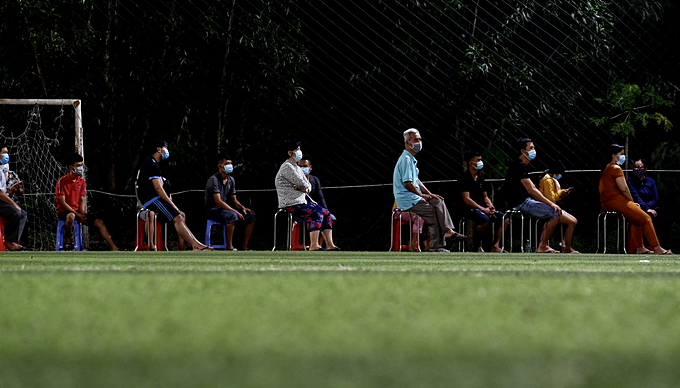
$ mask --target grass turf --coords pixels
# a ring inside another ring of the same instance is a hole
[[[680,262],[672,257],[625,255],[462,254],[327,252],[76,253],[30,252],[0,255],[0,387],[157,387],[180,386],[205,387],[367,387],[371,386],[552,387],[673,387],[680,381],[680,329]]]

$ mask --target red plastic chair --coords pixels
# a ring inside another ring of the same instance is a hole
[[[409,244],[402,244],[402,225],[409,225],[409,243],[410,241],[410,235],[412,231],[413,219],[416,217],[415,222],[422,222],[422,220],[416,218],[418,216],[414,213],[396,208],[393,208],[391,217],[392,221],[391,230],[391,246],[389,251],[394,252],[399,252],[402,250],[409,250]],[[414,247],[414,251],[421,252],[420,245],[420,237],[418,233],[416,240],[416,246]]]
[[[5,231],[4,228],[5,224],[5,220],[2,218],[0,218],[0,251],[6,251],[6,248],[4,242]]]

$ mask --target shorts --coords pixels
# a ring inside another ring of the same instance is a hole
[[[219,207],[214,207],[207,210],[206,214],[208,219],[224,224],[229,224],[238,221],[238,216],[236,211],[227,210]],[[237,210],[244,218],[243,222],[248,223],[252,223],[256,221],[255,215],[251,213],[245,214],[241,211]]]
[[[535,218],[548,220],[559,216],[555,210],[550,206],[544,203],[535,200],[531,198],[527,198],[523,203],[515,207],[514,209],[520,211],[525,214],[527,214]]]
[[[84,225],[90,227],[95,227],[94,223],[97,219],[101,219],[103,218],[95,213],[86,213],[86,216],[87,220],[85,223],[81,223],[81,225]],[[66,221],[66,216],[72,212],[65,211],[63,212],[58,214],[58,220],[62,221]]]
[[[146,203],[145,209],[153,211],[156,213],[157,221],[164,223],[169,223],[181,213],[166,201],[160,197],[156,197],[156,198]]]
[[[478,209],[469,208],[469,212],[465,213],[465,217],[472,221],[476,224],[485,224],[489,222],[494,223],[502,221],[505,213],[497,211],[494,214],[496,218],[492,218],[486,215],[485,213]]]

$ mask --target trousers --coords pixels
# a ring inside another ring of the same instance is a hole
[[[429,201],[422,200],[413,205],[413,207],[405,210],[409,210],[422,217],[426,225],[432,226],[431,248],[435,249],[444,247],[446,245],[444,235],[449,230],[455,230],[447,207],[444,201],[434,198]]]
[[[649,214],[640,208],[633,202],[623,198],[602,203],[602,208],[607,211],[615,211],[624,215],[627,222],[631,224],[631,238],[636,248],[643,247],[643,241],[642,236],[643,234],[651,246],[656,246],[660,244],[654,228],[652,220]]]
[[[16,243],[18,242],[26,223],[27,218],[27,214],[23,209],[19,210],[15,207],[5,202],[0,201],[0,217],[6,220],[5,231],[5,241]]]

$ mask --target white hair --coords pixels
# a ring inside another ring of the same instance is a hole
[[[419,132],[418,130],[414,128],[410,128],[403,132],[404,140],[405,142],[410,140],[410,134],[412,133],[419,134]]]

